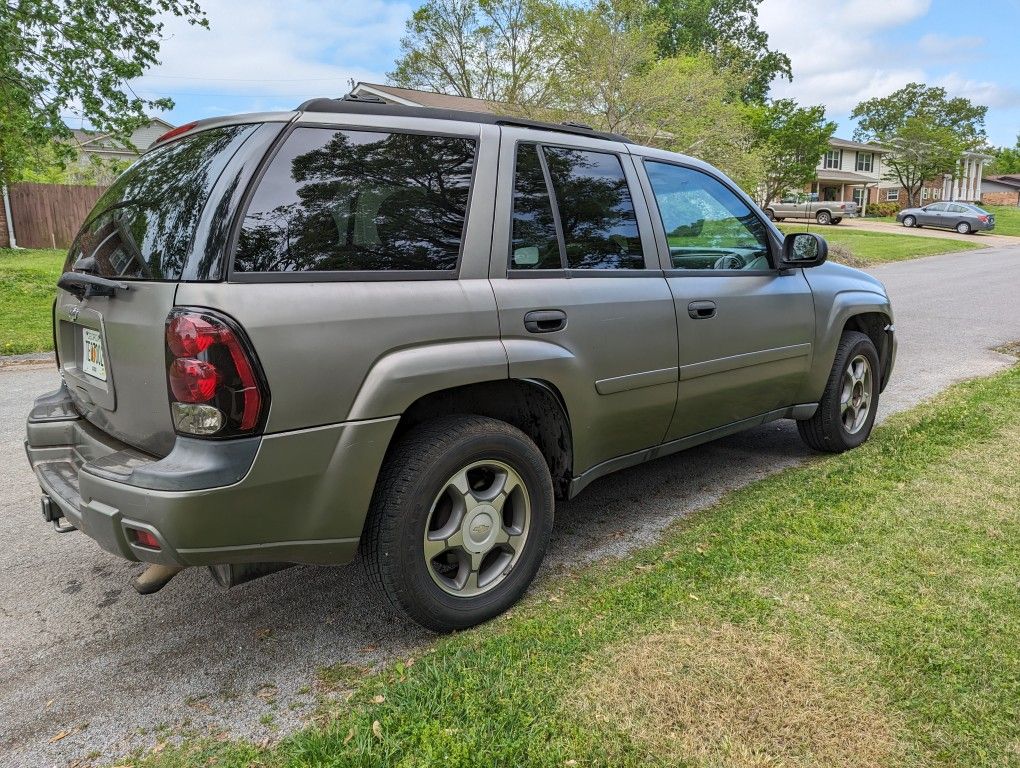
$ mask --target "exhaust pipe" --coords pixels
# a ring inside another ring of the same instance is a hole
[[[170,566],[158,564],[151,564],[146,570],[131,582],[133,587],[139,594],[148,595],[159,591],[184,568],[180,566]]]
[[[295,563],[264,562],[258,563],[225,564],[209,566],[209,570],[213,578],[221,587],[228,589],[272,573],[292,567]]]

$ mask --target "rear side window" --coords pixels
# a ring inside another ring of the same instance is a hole
[[[511,269],[566,269],[588,270],[643,269],[645,265],[632,197],[619,157],[613,153],[525,144],[518,145],[514,200]]]
[[[234,125],[206,130],[177,140],[147,153],[116,180],[100,199],[70,248],[64,271],[70,271],[77,262],[79,269],[103,276],[124,279],[163,280],[177,281],[181,278],[190,253],[196,229],[213,187],[227,163],[256,128],[251,125]]]
[[[290,135],[272,161],[245,213],[234,262],[236,272],[267,272],[456,270],[461,248],[475,154],[475,141],[464,138],[321,128],[298,128]]]

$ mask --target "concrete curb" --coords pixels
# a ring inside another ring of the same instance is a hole
[[[0,369],[29,366],[56,366],[55,356],[53,352],[47,352],[45,353],[34,353],[4,356],[0,356]]]

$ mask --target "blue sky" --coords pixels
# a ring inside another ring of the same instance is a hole
[[[847,116],[857,102],[868,97],[885,95],[912,80],[940,86],[990,107],[987,122],[989,140],[996,145],[1012,145],[1020,128],[1020,0],[982,0],[967,3],[945,0],[763,0],[759,16],[774,45],[792,57],[794,82],[774,84],[774,96],[790,96],[805,104],[825,104],[830,117],[839,123],[838,135],[849,137],[854,129]],[[208,30],[169,20],[161,53],[162,64],[132,84],[139,95],[170,95],[176,102],[175,110],[163,116],[175,124],[216,114],[292,108],[308,97],[345,94],[349,79],[382,82],[396,57],[405,20],[419,2],[400,0],[346,0],[342,2],[315,2],[311,0],[203,0],[212,29]]]

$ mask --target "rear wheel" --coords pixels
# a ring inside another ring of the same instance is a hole
[[[829,212],[825,211],[819,211],[816,215],[816,219],[817,223],[822,225],[826,225],[830,224],[831,220],[831,216]]]
[[[961,222],[956,225],[956,230],[959,234],[966,235],[970,234],[972,230],[970,225],[966,222]]]
[[[554,501],[551,477],[542,454],[526,434],[504,422],[476,416],[449,416],[430,421],[412,430],[390,451],[377,483],[363,543],[364,561],[370,575],[398,610],[426,628],[439,632],[463,629],[495,617],[515,603],[530,585],[544,556],[552,530]]]
[[[838,453],[858,446],[867,440],[873,427],[879,399],[879,362],[876,348],[868,335],[854,331],[847,331],[841,338],[824,392],[817,411],[810,419],[798,421],[798,430],[803,440],[814,450]]]
[[[770,208],[769,208],[765,210],[765,212],[768,218],[772,221],[777,221],[774,211]]]
[[[913,228],[916,224],[916,217],[907,215],[903,218],[902,223],[904,227]]]

